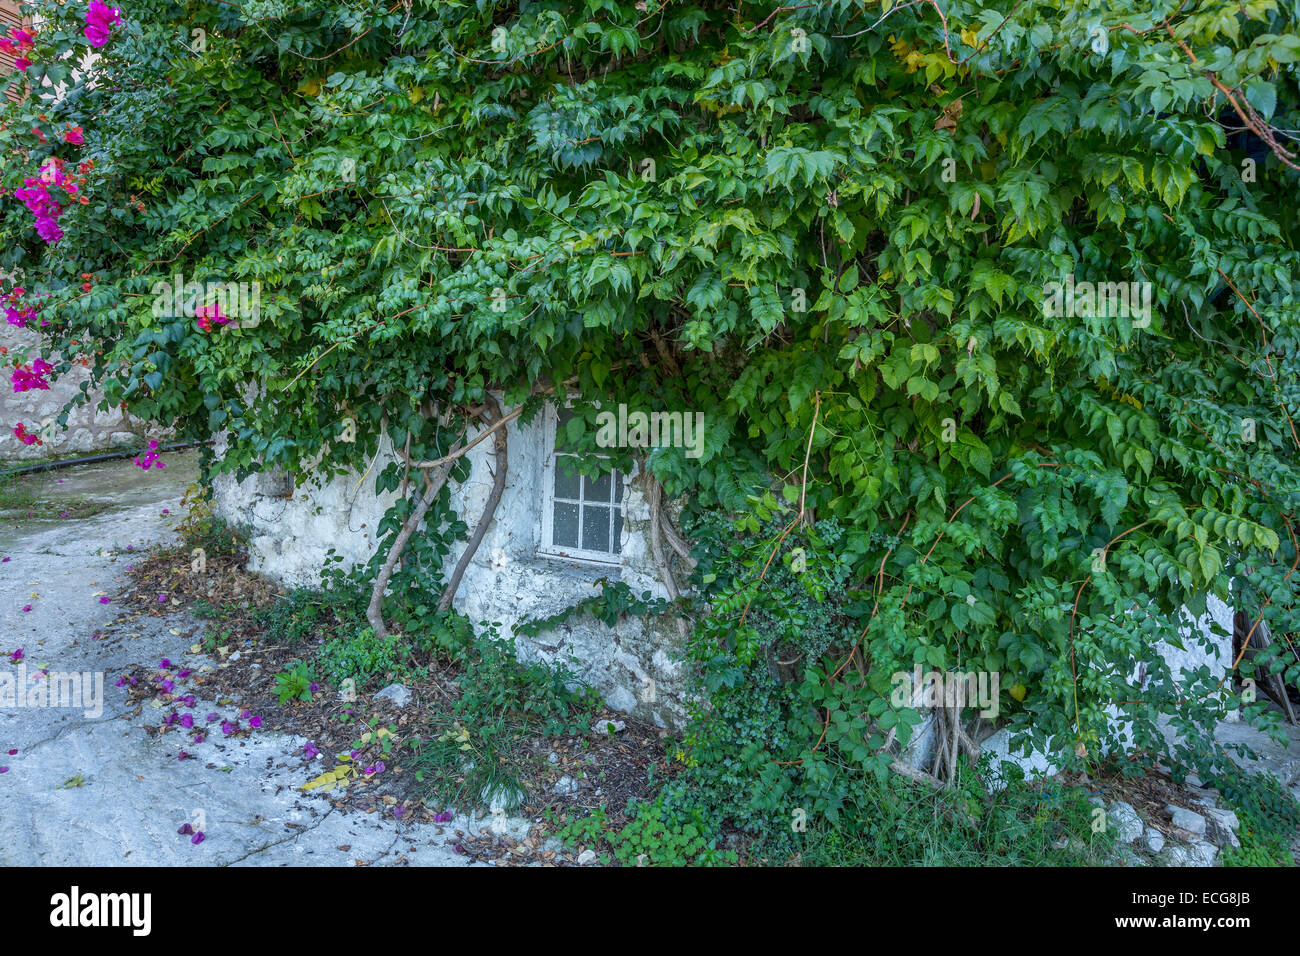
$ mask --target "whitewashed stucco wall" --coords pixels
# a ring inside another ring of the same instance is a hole
[[[612,708],[641,716],[661,726],[678,726],[684,715],[681,705],[682,670],[676,659],[680,638],[673,622],[634,616],[610,628],[588,616],[573,619],[554,630],[529,638],[514,632],[521,621],[555,614],[599,592],[598,579],[622,580],[636,593],[664,597],[642,531],[650,516],[638,476],[629,477],[624,494],[624,526],[619,566],[596,566],[541,556],[544,464],[549,453],[540,414],[526,427],[515,420],[507,426],[509,447],[507,481],[496,515],[461,583],[454,605],[474,622],[498,622],[503,636],[515,635],[521,658],[564,663],[584,682],[598,689]],[[363,563],[375,552],[375,530],[395,495],[375,493],[375,478],[394,457],[386,446],[376,461],[358,463],[350,474],[325,482],[292,488],[287,478],[265,473],[236,484],[232,476],[218,476],[213,489],[218,512],[229,520],[252,526],[250,569],[291,585],[315,585],[330,548],[351,564]],[[471,529],[476,525],[492,486],[493,444],[489,439],[470,451],[471,473],[467,481],[451,486],[453,508]],[[463,543],[447,559],[448,574],[461,554]]]

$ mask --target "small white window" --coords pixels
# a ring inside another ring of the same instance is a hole
[[[571,410],[547,407],[545,437],[547,456],[544,463],[543,486],[543,529],[541,553],[548,556],[614,565],[618,565],[623,535],[623,475],[616,470],[593,479],[579,475],[576,466],[581,457],[557,451],[559,429],[564,428],[572,415]]]

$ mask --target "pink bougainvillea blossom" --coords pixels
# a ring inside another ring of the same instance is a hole
[[[18,422],[13,430],[13,434],[26,445],[39,444],[43,444],[42,440],[35,434],[29,433],[25,430],[24,423]]]
[[[14,196],[25,204],[35,219],[35,226],[39,236],[48,244],[54,244],[63,238],[64,234],[58,225],[58,220],[65,208],[49,194],[49,186],[61,187],[69,197],[78,192],[79,187],[64,171],[62,158],[51,158],[42,163],[40,179],[28,178],[24,180],[25,188],[14,189]]]
[[[22,54],[33,47],[33,35],[25,30],[13,27],[7,37],[0,37],[0,51],[15,57],[14,68],[25,72],[32,62]]]
[[[38,358],[33,363],[31,368],[21,365],[17,365],[11,375],[11,380],[14,392],[23,392],[34,389],[49,390],[49,385],[45,378],[53,370],[53,366]]]
[[[64,208],[50,196],[47,183],[35,179],[29,178],[24,181],[27,188],[15,189],[14,196],[25,204],[35,218],[35,224],[38,235],[48,244],[54,244],[63,238],[64,234],[58,225],[58,219]]]
[[[204,332],[211,332],[213,322],[222,325],[232,322],[231,318],[221,313],[219,304],[197,307],[195,311],[198,327]]]
[[[134,459],[134,463],[147,472],[152,466],[159,469],[166,468],[165,464],[159,458],[159,442],[152,439],[149,443],[149,451],[145,452],[142,456],[138,456]],[[161,595],[158,601],[165,602],[165,595]]]
[[[112,26],[121,21],[120,9],[111,8],[100,0],[90,0],[89,7],[85,17],[86,27],[83,32],[92,47],[97,48],[104,46],[109,40]]]
[[[82,127],[78,126],[74,126],[67,129],[62,135],[63,140],[68,144],[77,146],[84,145],[84,131]]]
[[[22,301],[27,292],[23,287],[15,286],[7,293],[0,297],[0,304],[4,309],[7,322],[12,325],[19,327],[25,327],[28,322],[37,319],[36,306]]]

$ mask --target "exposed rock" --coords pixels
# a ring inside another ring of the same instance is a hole
[[[1240,823],[1235,812],[1229,809],[1213,808],[1207,808],[1205,814],[1211,822],[1223,829],[1229,831],[1235,831],[1239,829]]]
[[[604,735],[621,732],[626,729],[626,725],[624,721],[618,720],[611,720],[607,718],[601,718],[593,722],[592,729],[592,733],[598,735]]]
[[[1143,834],[1145,828],[1141,819],[1135,809],[1130,805],[1121,801],[1117,801],[1112,804],[1108,813],[1108,824],[1115,829],[1120,844],[1128,844],[1140,838]]]
[[[375,698],[382,698],[390,700],[399,708],[404,708],[410,701],[413,695],[411,690],[403,684],[395,683],[387,686],[375,694]]]
[[[1166,842],[1164,836],[1158,831],[1154,829],[1148,829],[1145,834],[1145,844],[1148,850],[1153,854],[1158,854],[1164,847]]]
[[[1165,811],[1166,817],[1172,821],[1173,825],[1198,837],[1205,837],[1207,826],[1205,817],[1184,808],[1170,804],[1166,806]]]
[[[558,795],[568,795],[573,793],[580,789],[580,784],[570,776],[565,775],[558,780],[552,789],[552,792]]]
[[[592,850],[588,849],[579,854],[576,861],[579,865],[587,865],[596,861],[598,855]]]
[[[1213,866],[1218,853],[1218,848],[1206,841],[1193,841],[1190,847],[1190,852],[1195,866]]]
[[[1218,851],[1213,845],[1196,839],[1190,845],[1174,844],[1170,845],[1166,855],[1166,864],[1171,867],[1207,867],[1213,865]]]

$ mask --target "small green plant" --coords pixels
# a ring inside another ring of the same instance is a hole
[[[231,640],[233,636],[230,630],[223,630],[208,635],[200,642],[205,653],[211,654],[215,653],[218,649],[227,645]]]
[[[339,686],[348,680],[354,681],[358,690],[377,678],[390,677],[401,678],[407,674],[406,651],[399,635],[392,634],[382,639],[377,636],[372,628],[367,627],[352,637],[342,635],[329,640],[322,646],[319,656],[319,663],[331,682]]]
[[[295,588],[281,600],[254,613],[254,621],[272,637],[290,644],[298,644],[316,635],[327,637],[337,636],[343,628],[350,630],[365,624],[358,606],[360,590],[351,580],[335,575],[324,588]]]
[[[1300,804],[1270,774],[1248,774],[1233,770],[1215,777],[1213,783],[1237,815],[1240,823],[1238,834],[1241,847],[1224,849],[1220,861],[1222,865],[1236,867],[1295,866],[1291,844],[1300,828]]]
[[[719,866],[736,864],[737,852],[718,848],[718,835],[699,810],[685,811],[671,808],[662,794],[652,801],[638,801],[628,808],[633,816],[619,831],[611,829],[606,811],[602,806],[590,814],[570,820],[556,832],[559,838],[569,846],[608,847],[607,853],[623,865],[676,866]]]
[[[313,695],[313,687],[319,689],[305,663],[296,660],[289,669],[276,675],[277,691],[281,705],[297,700],[311,702]]]
[[[468,618],[453,611],[439,611],[424,602],[403,608],[393,616],[400,623],[404,633],[410,635],[415,646],[423,652],[445,660],[456,660],[474,640],[473,628]]]
[[[191,612],[194,617],[203,620],[223,620],[233,617],[236,611],[234,605],[221,603],[215,604],[199,597],[191,606]]]

